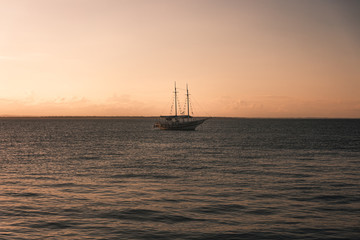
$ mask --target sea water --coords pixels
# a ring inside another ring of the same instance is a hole
[[[195,131],[162,131],[151,128],[156,119],[146,118],[133,119],[119,118],[4,118],[0,120],[0,239],[359,239],[360,233],[360,120],[322,119],[244,119],[214,118],[207,121]]]

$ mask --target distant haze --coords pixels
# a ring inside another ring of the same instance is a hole
[[[188,82],[193,101],[195,115],[242,117],[331,117],[360,118],[360,1],[308,0],[297,1],[279,0],[243,0],[185,0],[181,1],[151,0],[0,0],[0,116],[95,116],[156,116],[170,111],[174,81],[182,91]],[[185,96],[183,90],[179,97],[183,104]]]

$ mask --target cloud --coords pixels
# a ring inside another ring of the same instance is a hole
[[[6,99],[4,98],[0,99],[0,116],[10,116],[8,115],[17,116],[147,116],[151,115],[155,108],[151,108],[149,104],[137,101],[126,95],[120,96],[114,96],[104,100],[105,101],[98,101],[90,100],[84,97],[59,97],[51,99],[40,99],[33,95],[35,94],[31,94],[23,99]]]
[[[211,103],[211,107],[206,109],[206,114],[195,109],[195,115],[239,117],[277,117],[281,118],[286,117],[294,118],[299,117],[360,118],[360,101],[343,99],[338,100],[320,99],[301,99],[283,96],[255,96],[240,98],[222,97]],[[114,95],[101,101],[97,101],[82,97],[59,97],[51,99],[41,99],[31,92],[22,99],[18,99],[0,98],[0,116],[100,116],[150,116],[159,115],[163,109],[152,102],[145,102],[135,99],[130,95]]]
[[[215,115],[223,116],[246,117],[319,117],[360,118],[360,101],[352,100],[344,100],[320,99],[304,99],[285,96],[276,96],[270,95],[268,96],[255,96],[239,99],[228,97],[224,97],[218,98],[216,102],[213,103],[216,112]]]

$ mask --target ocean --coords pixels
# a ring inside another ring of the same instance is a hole
[[[207,121],[195,131],[164,131],[153,129],[154,118],[0,118],[0,239],[322,239],[359,239],[360,233],[360,119],[262,119],[214,118]]]

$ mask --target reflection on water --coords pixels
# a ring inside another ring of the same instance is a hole
[[[153,119],[0,119],[1,186],[0,197],[0,239],[53,239],[64,238],[85,239],[260,239],[357,239],[359,233],[360,211],[360,165],[360,120],[296,120],[212,119],[196,132],[180,132],[152,130]]]

